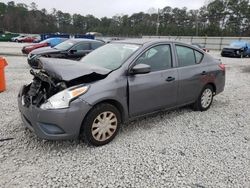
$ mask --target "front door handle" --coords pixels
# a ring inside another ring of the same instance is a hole
[[[207,73],[208,72],[204,71],[200,74],[203,75],[207,75]]]
[[[165,80],[168,82],[174,81],[176,79],[173,77],[169,77]]]

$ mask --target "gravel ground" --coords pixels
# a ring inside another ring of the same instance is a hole
[[[21,49],[24,47],[22,46],[33,44],[31,43],[25,43],[9,42],[0,42],[0,56],[5,55],[24,56],[21,51]]]
[[[13,138],[7,141],[0,141],[0,187],[144,187],[190,187],[194,188],[213,187],[250,187],[250,67],[250,59],[239,59],[221,58],[227,67],[227,81],[225,91],[221,94],[215,97],[214,102],[210,110],[203,112],[195,112],[188,108],[183,108],[172,111],[160,113],[125,124],[118,136],[110,144],[96,148],[87,146],[81,141],[47,141],[38,139],[35,135],[23,128],[17,106],[17,94],[20,87],[31,80],[25,57],[7,57],[9,65],[6,70],[7,84],[8,90],[0,94],[0,139]],[[213,54],[219,57],[218,53]]]

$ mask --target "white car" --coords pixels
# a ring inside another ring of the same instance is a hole
[[[14,42],[18,42],[18,40],[19,40],[26,37],[26,35],[19,35],[19,36],[11,38],[11,41]]]

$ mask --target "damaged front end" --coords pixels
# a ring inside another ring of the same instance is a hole
[[[28,107],[31,105],[38,107],[42,109],[60,109],[69,107],[69,103],[76,98],[81,95],[85,93],[89,88],[91,83],[105,78],[110,72],[110,70],[105,69],[82,64],[78,62],[65,60],[54,59],[54,60],[44,58],[39,61],[41,61],[42,69],[36,71],[31,68],[30,72],[34,77],[32,83],[24,87],[22,94],[22,106]]]
[[[28,85],[24,88],[22,98],[22,102],[24,106],[29,107],[30,105],[34,105],[35,106],[40,107],[40,105],[46,102],[50,97],[59,92],[67,88],[67,87],[66,83],[62,81],[58,81],[52,78],[43,71],[35,72],[35,71],[31,69],[30,72],[34,77],[32,83]]]

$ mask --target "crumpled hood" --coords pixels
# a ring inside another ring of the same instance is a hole
[[[87,64],[85,64],[82,62],[70,60],[60,59],[43,58],[39,58],[41,64],[42,69],[46,71],[50,76],[59,80],[68,81],[70,81],[77,78],[94,74],[104,75],[102,76],[108,75],[111,71],[111,70],[96,66]]]
[[[37,55],[47,54],[52,53],[57,53],[61,51],[54,48],[48,47],[43,47],[32,51],[32,54]]]

